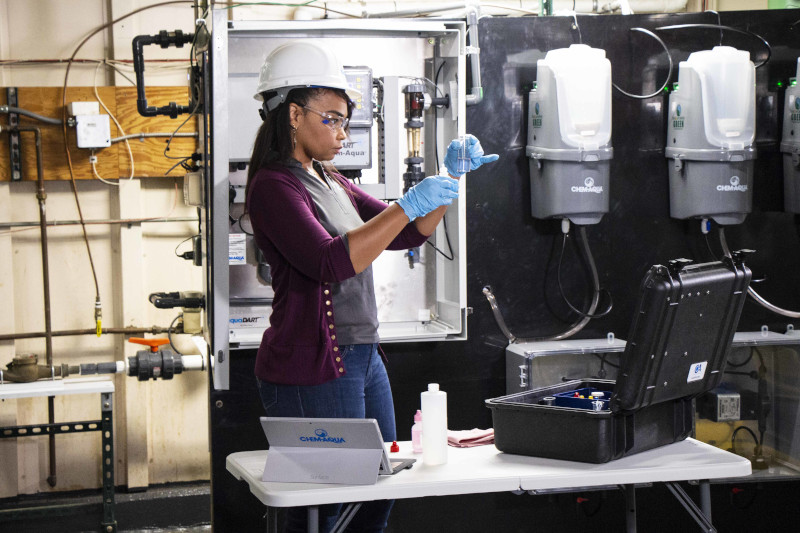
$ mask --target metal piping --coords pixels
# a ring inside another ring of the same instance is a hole
[[[148,328],[137,328],[133,327],[117,328],[103,328],[100,332],[104,334],[140,335],[148,333],[151,334],[158,334],[167,333],[169,328],[155,326]],[[0,342],[24,339],[39,338],[46,336],[47,332],[31,332],[27,333],[16,333],[0,335]],[[52,337],[90,335],[97,335],[96,328],[53,331],[49,332]]]
[[[49,262],[47,242],[46,203],[46,192],[44,187],[42,141],[41,130],[36,127],[22,127],[16,126],[12,128],[0,127],[0,131],[15,131],[21,133],[34,133],[36,149],[37,183],[37,197],[39,205],[43,281],[45,328],[46,362],[52,369],[53,361],[52,332],[49,275]],[[48,484],[53,488],[56,484],[56,451],[55,434],[49,434],[49,470],[50,474],[47,479]],[[54,396],[48,396],[48,424],[54,424]]]
[[[539,15],[541,6],[540,0],[494,0],[485,5],[478,1],[446,2],[439,3],[428,1],[406,1],[401,4],[406,8],[399,11],[397,1],[384,1],[356,2],[340,0],[336,1],[320,3],[318,7],[300,6],[295,9],[292,16],[294,20],[349,17],[368,18],[384,18],[434,16],[438,18],[464,18],[470,9],[479,8],[484,16],[501,15],[506,16]],[[579,13],[608,13],[618,9],[622,11],[625,7],[621,1],[580,0],[553,0],[553,10],[556,15]],[[689,0],[629,0],[627,3],[633,13],[671,13],[685,11]]]

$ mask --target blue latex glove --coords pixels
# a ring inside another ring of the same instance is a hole
[[[469,159],[469,171],[476,170],[485,163],[493,162],[499,159],[499,155],[495,154],[484,155],[484,152],[479,140],[471,134],[465,135],[466,154]],[[465,170],[459,171],[458,164],[458,155],[461,148],[461,140],[455,139],[449,144],[445,158],[444,163],[448,171],[451,176],[459,177],[465,173]]]
[[[409,189],[396,203],[400,206],[411,221],[426,214],[443,205],[450,205],[454,199],[458,197],[458,181],[447,176],[431,176]]]

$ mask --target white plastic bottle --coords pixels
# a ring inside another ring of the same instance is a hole
[[[427,465],[435,465],[447,463],[447,397],[445,392],[440,391],[438,383],[430,383],[427,391],[421,393],[422,421],[422,435],[423,463]]]
[[[421,410],[417,410],[414,416],[414,423],[411,429],[411,433],[412,449],[413,453],[422,453],[423,449],[422,444],[422,415]]]

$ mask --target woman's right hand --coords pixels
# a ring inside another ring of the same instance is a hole
[[[411,221],[418,217],[422,217],[437,208],[444,205],[450,205],[454,199],[458,197],[458,180],[445,176],[431,176],[409,189],[396,203],[400,206]]]

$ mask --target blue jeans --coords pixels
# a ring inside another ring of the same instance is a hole
[[[258,380],[259,393],[267,416],[323,418],[373,418],[377,420],[384,441],[396,441],[396,430],[392,395],[386,370],[377,350],[377,344],[339,346],[346,372],[344,376],[320,385],[306,386],[281,385]],[[380,500],[364,503],[347,528],[347,532],[380,533],[386,527],[393,500]],[[301,533],[307,531],[307,509],[302,507],[288,509],[286,533]],[[328,533],[335,524],[341,509],[341,504],[319,506],[319,529],[321,533]]]

